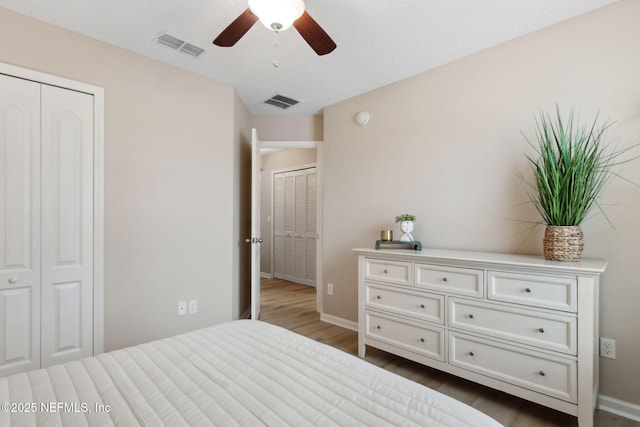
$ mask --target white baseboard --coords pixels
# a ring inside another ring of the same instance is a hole
[[[598,409],[618,415],[632,420],[640,422],[640,405],[635,404],[630,402],[624,401],[611,397],[600,394],[598,398],[598,403],[597,405]]]
[[[357,322],[350,321],[342,318],[321,313],[320,320],[329,323],[348,329],[355,331],[358,331],[358,326]]]
[[[274,276],[270,273],[261,272],[260,275],[261,278],[270,279],[274,278],[272,277]]]

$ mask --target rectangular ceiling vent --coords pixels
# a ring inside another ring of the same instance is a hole
[[[192,56],[197,57],[203,53],[204,49],[189,43],[185,43],[180,49],[180,51],[181,51]]]
[[[164,33],[159,35],[157,41],[161,44],[180,51],[189,55],[196,57],[200,56],[205,50],[201,48],[190,43],[186,42],[168,34]]]
[[[161,34],[158,38],[159,43],[177,50],[180,47],[185,44],[185,42],[179,39],[168,34]]]
[[[300,102],[299,101],[280,95],[276,95],[271,98],[265,101],[265,103],[274,106],[278,107],[282,109],[286,109]]]

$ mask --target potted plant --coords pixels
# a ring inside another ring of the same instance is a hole
[[[531,200],[541,215],[546,225],[543,243],[545,258],[549,260],[568,261],[577,261],[581,259],[584,241],[581,224],[592,207],[598,204],[597,200],[612,172],[612,167],[620,163],[617,158],[627,150],[617,151],[610,149],[605,140],[605,133],[612,123],[606,122],[600,125],[597,114],[593,121],[586,126],[580,125],[571,112],[566,120],[562,117],[559,108],[556,104],[555,116],[541,111],[536,120],[536,145],[526,139],[536,150],[538,158],[527,157],[533,170],[533,183],[523,180]]]
[[[403,214],[405,213],[399,215],[395,217],[395,222],[400,224],[401,231],[404,233],[399,241],[414,241],[413,236],[410,234],[413,230],[413,222],[417,218],[411,214]]]

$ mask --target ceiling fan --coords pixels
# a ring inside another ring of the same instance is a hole
[[[216,46],[229,47],[235,45],[254,24],[259,20],[268,28],[276,32],[285,30],[292,25],[315,52],[319,55],[324,55],[330,53],[336,48],[336,44],[320,26],[305,10],[303,0],[248,0],[248,8],[226,28],[221,32],[213,42]]]

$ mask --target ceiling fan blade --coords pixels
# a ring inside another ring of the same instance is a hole
[[[236,44],[253,25],[258,21],[258,17],[251,12],[250,9],[247,9],[227,27],[223,30],[213,42],[213,44],[223,47],[230,47]]]
[[[295,21],[293,25],[303,38],[318,55],[324,55],[330,53],[337,47],[335,43],[313,18],[305,11],[300,18]]]

